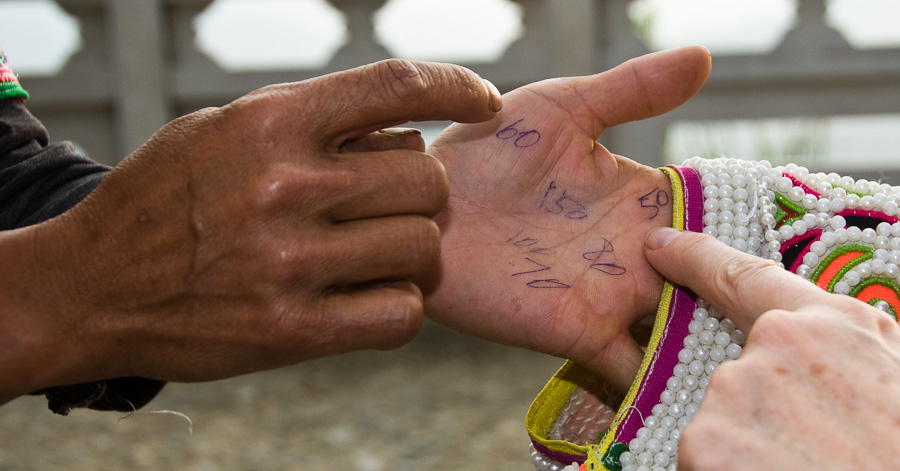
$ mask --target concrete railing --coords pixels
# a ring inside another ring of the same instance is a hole
[[[128,154],[168,120],[201,107],[221,105],[249,91],[270,83],[299,80],[387,58],[390,53],[375,41],[372,17],[385,0],[329,0],[345,15],[350,38],[325,67],[317,69],[227,73],[195,47],[193,19],[213,2],[209,0],[57,0],[60,5],[81,22],[82,48],[59,74],[52,77],[25,77],[26,88],[31,92],[30,108],[49,126],[55,139],[74,139],[95,159],[112,164]],[[824,23],[825,0],[799,0],[797,24],[771,54],[715,57],[713,73],[705,89],[688,104],[664,116],[610,129],[600,141],[616,152],[655,166],[662,164],[662,143],[667,127],[676,120],[767,118],[889,113],[900,113],[900,49],[856,50]],[[516,0],[523,12],[524,34],[494,63],[464,64],[493,81],[503,92],[543,78],[597,73],[648,50],[636,36],[628,15],[629,0]]]

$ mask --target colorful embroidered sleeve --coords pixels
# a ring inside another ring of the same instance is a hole
[[[833,174],[813,173],[794,164],[774,168],[766,162],[694,158],[677,168],[665,169],[672,183],[674,199],[673,227],[711,235],[739,250],[770,259],[829,292],[853,296],[897,317],[900,307],[900,219],[900,188]],[[525,420],[533,442],[532,461],[539,470],[558,470],[574,461],[584,470],[633,471],[644,468],[675,470],[679,436],[704,398],[709,377],[719,364],[739,357],[745,337],[723,312],[683,288],[667,283],[660,301],[655,326],[640,370],[625,398],[612,403],[596,394],[598,378],[569,362],[540,393]],[[618,408],[607,428],[590,430],[593,436],[570,432],[607,415],[610,407]]]
[[[7,59],[1,48],[0,50],[0,100],[7,99],[21,99],[23,100],[28,98],[28,94],[20,84],[17,77],[9,67]]]

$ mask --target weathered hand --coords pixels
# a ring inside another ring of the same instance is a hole
[[[215,379],[355,349],[395,347],[411,338],[421,324],[423,308],[420,290],[406,279],[431,269],[439,256],[439,229],[431,218],[444,206],[449,189],[441,162],[424,153],[423,139],[414,133],[380,133],[376,131],[410,120],[445,119],[476,123],[493,117],[501,102],[496,90],[470,71],[456,66],[392,60],[303,82],[265,87],[221,108],[203,110],[171,122],[120,165],[84,202],[59,218],[2,236],[0,247],[6,268],[18,267],[15,275],[4,276],[0,299],[4,300],[3,330],[13,348],[0,349],[3,378],[13,378],[0,393],[0,401],[41,387],[130,375],[169,380],[193,381]]]
[[[629,333],[634,325],[655,312],[663,281],[643,258],[643,240],[649,229],[671,224],[670,183],[662,172],[613,154],[595,141],[609,126],[662,114],[682,104],[700,89],[710,70],[709,52],[700,47],[689,47],[640,57],[598,76],[546,80],[505,94],[503,111],[490,122],[473,125],[453,125],[437,138],[429,150],[443,162],[450,178],[450,198],[446,209],[437,217],[442,233],[442,259],[425,286],[427,314],[439,322],[487,339],[538,350],[573,359],[600,373],[623,390],[630,384],[642,357],[641,349]]]
[[[666,277],[690,288],[713,305],[722,308],[742,330],[750,332],[740,359],[720,365],[712,376],[702,405],[680,437],[678,469],[691,471],[780,469],[799,470],[896,469],[896,458],[900,452],[896,436],[900,427],[900,328],[893,317],[852,297],[830,294],[767,261],[732,249],[708,236],[691,233],[679,234],[660,230],[649,235],[647,257]]]

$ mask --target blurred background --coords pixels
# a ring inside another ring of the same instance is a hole
[[[202,107],[222,105],[254,89],[272,83],[299,80],[391,57],[457,62],[468,66],[506,91],[544,78],[597,73],[645,52],[689,44],[704,44],[713,52],[713,73],[706,87],[692,101],[667,115],[610,129],[599,140],[611,150],[650,165],[677,163],[693,155],[737,157],[803,164],[815,171],[830,171],[900,184],[900,2],[885,0],[379,0],[0,0],[0,43],[31,97],[27,105],[47,125],[54,140],[71,140],[93,159],[115,165],[167,121]],[[523,419],[528,403],[562,361],[531,352],[483,343],[429,323],[413,344],[393,352],[362,352],[215,383],[169,386],[147,410],[172,409],[193,418],[193,434],[184,419],[174,415],[136,415],[120,421],[121,414],[79,412],[66,419],[50,415],[41,399],[24,397],[0,408],[0,470],[96,469],[275,470],[337,469],[366,471],[428,469],[530,470]],[[421,123],[429,140],[447,123]]]

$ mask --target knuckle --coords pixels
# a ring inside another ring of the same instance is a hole
[[[413,61],[402,59],[390,59],[375,64],[374,72],[377,76],[378,81],[382,84],[384,89],[392,93],[395,98],[402,102],[419,102],[425,97],[429,90],[429,84],[426,76],[421,68]]]
[[[733,256],[728,258],[722,263],[718,272],[715,277],[719,290],[730,299],[739,299],[740,294],[743,292],[742,287],[757,279],[765,279],[770,271],[779,269],[770,261],[754,257]]]

